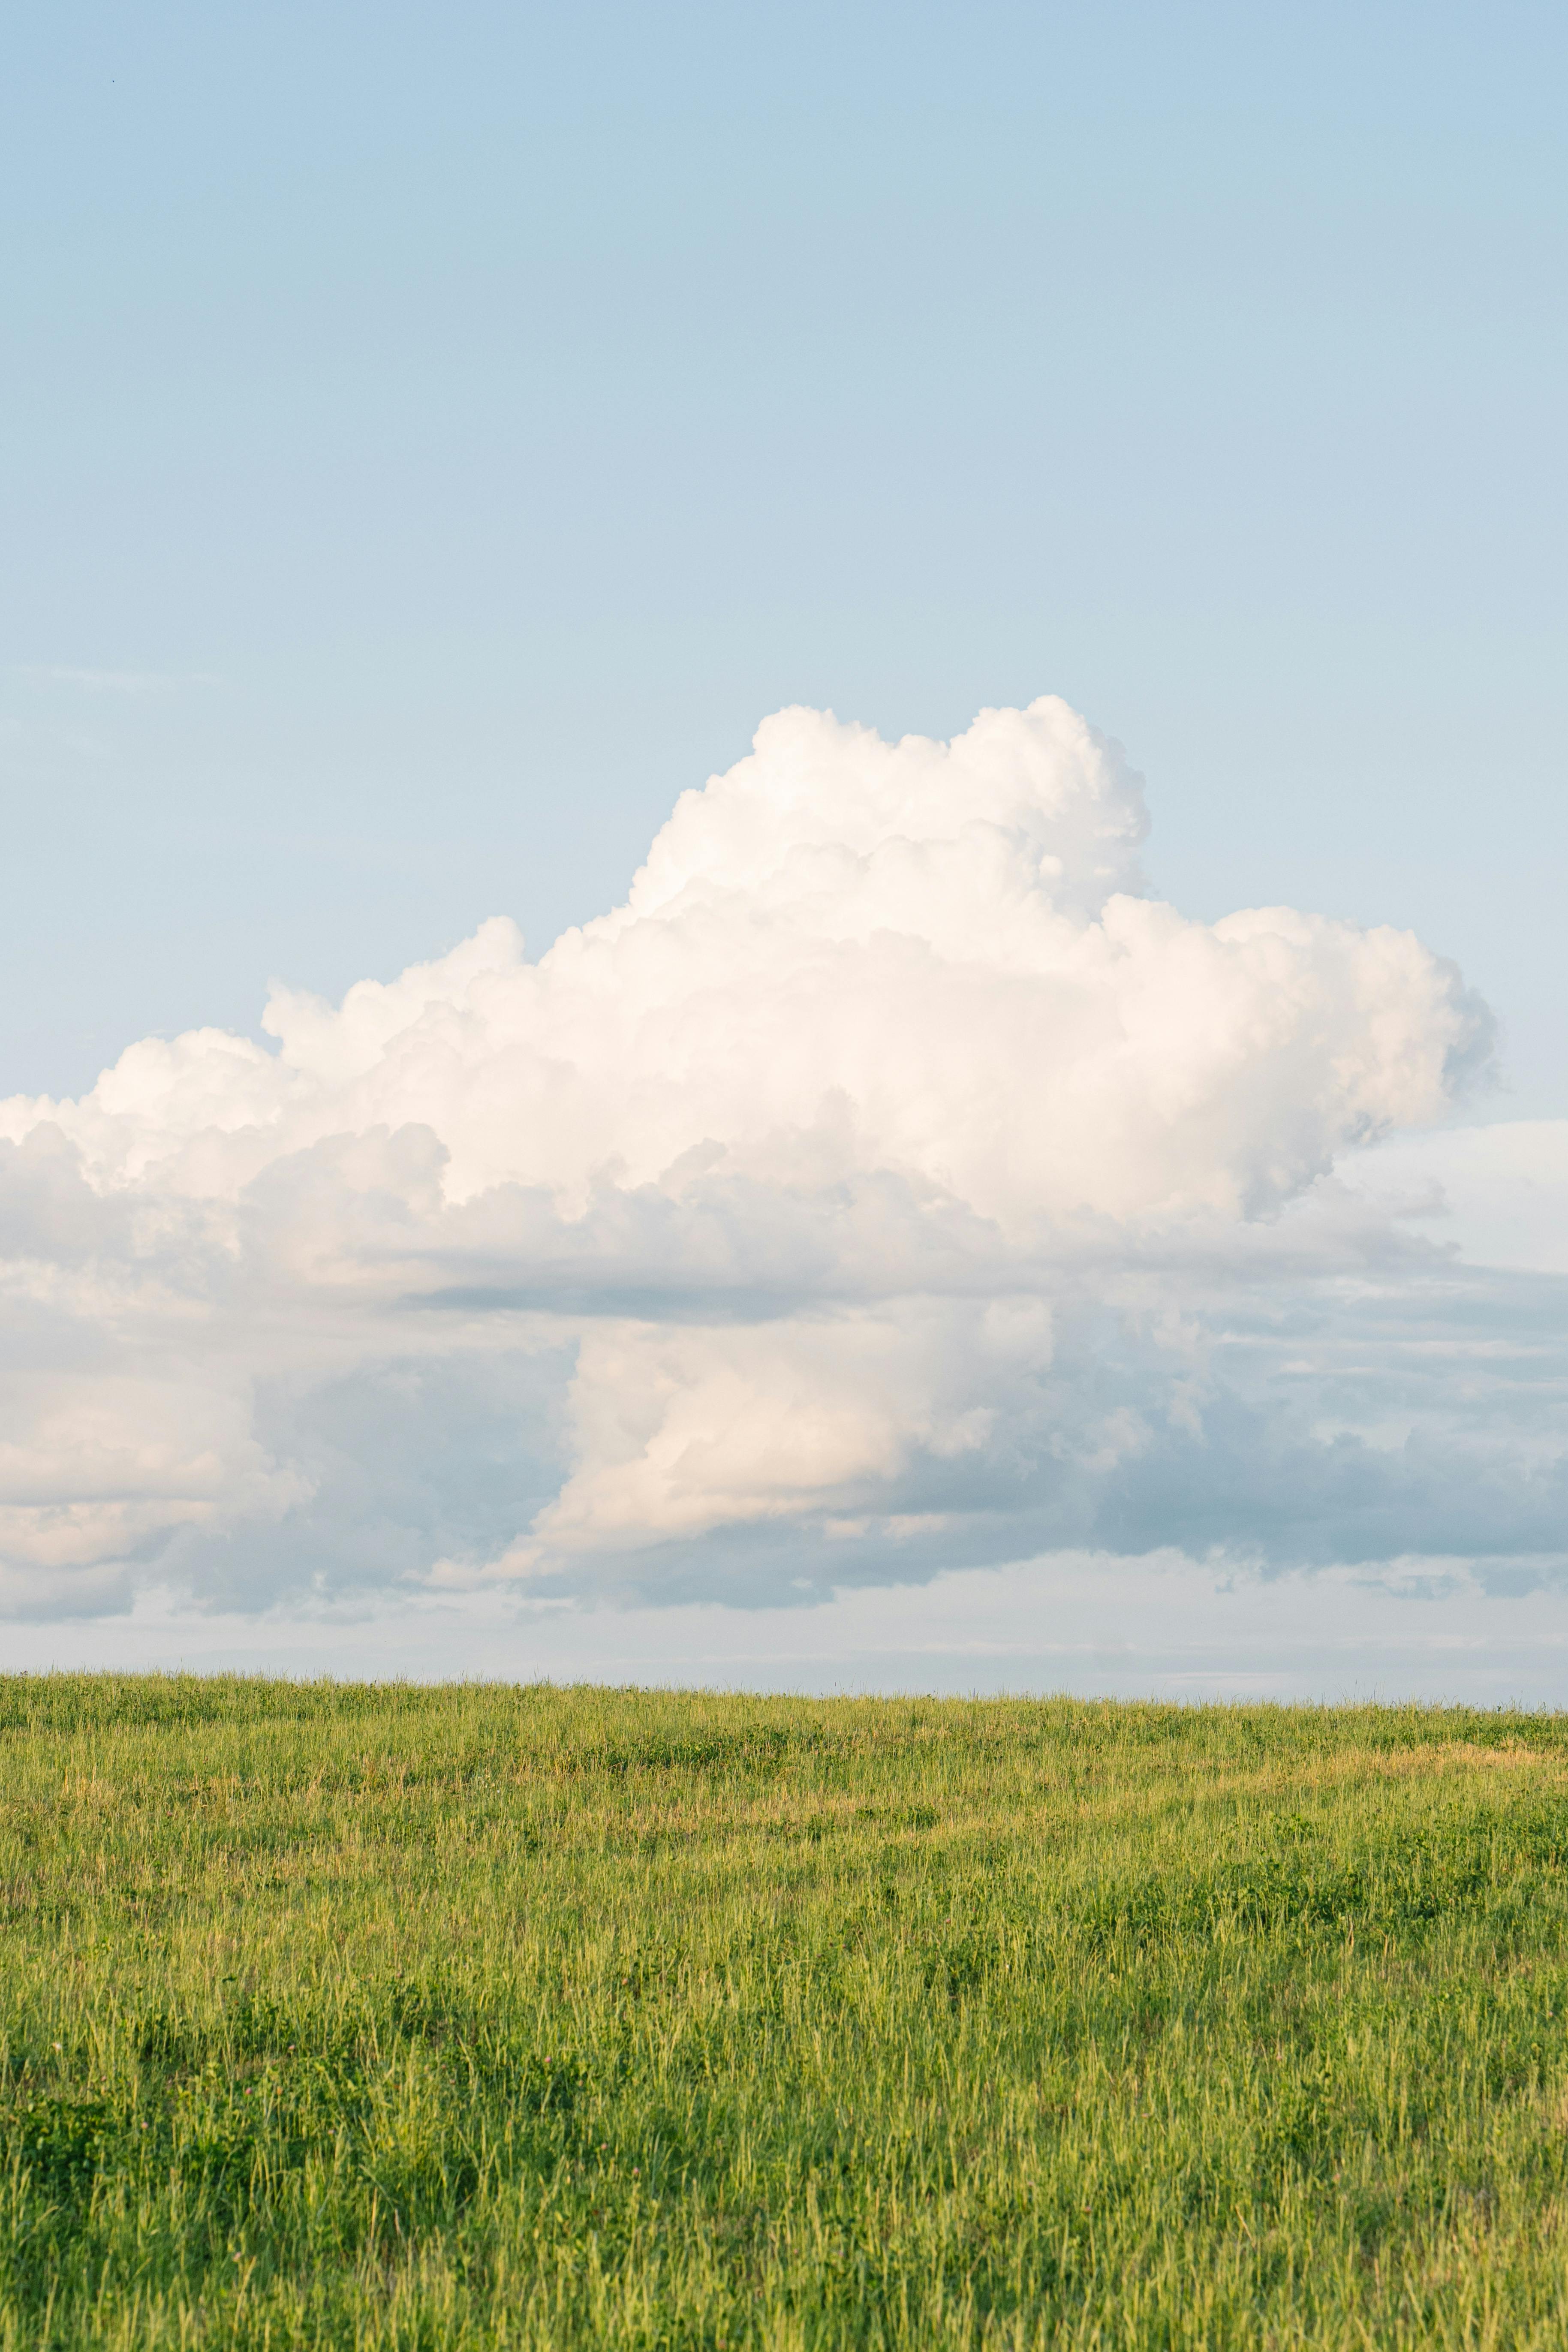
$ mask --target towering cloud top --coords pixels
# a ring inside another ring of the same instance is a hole
[[[444,1147],[448,1202],[509,1181],[547,1188],[563,1207],[580,1207],[594,1181],[680,1188],[695,1166],[786,1184],[853,1171],[897,1170],[1016,1230],[1041,1215],[1139,1215],[1266,1209],[1307,1182],[1347,1139],[1437,1115],[1486,1026],[1453,972],[1410,937],[1268,908],[1202,926],[1145,898],[1135,855],[1147,827],[1139,786],[1114,751],[1060,701],[1045,698],[1024,711],[986,711],[951,746],[915,737],[889,746],[870,730],[798,709],[765,721],[748,760],[680,800],[622,907],[563,938],[531,966],[510,923],[496,919],[443,961],[351,990],[341,1008],[279,991],[264,1017],[276,1055],[212,1031],[133,1046],[79,1107],[12,1103],[1,1113],[13,1138],[51,1117],[82,1147],[96,1181],[159,1180],[186,1192],[237,1192],[277,1155],[338,1133],[423,1125]]]
[[[1203,925],[1147,896],[1137,856],[1147,826],[1137,778],[1079,717],[1050,699],[983,714],[955,742],[899,741],[799,709],[766,720],[747,760],[680,799],[622,906],[562,938],[534,964],[503,917],[439,961],[350,991],[340,1006],[279,990],[264,1016],[271,1049],[211,1030],[133,1045],[82,1101],[0,1104],[11,1284],[29,1299],[35,1336],[15,1339],[0,1543],[23,1601],[118,1597],[154,1574],[264,1596],[289,1581],[523,1574],[722,1538],[765,1527],[779,1561],[830,1542],[885,1562],[1005,1504],[1011,1526],[1088,1525],[1118,1467],[1205,1433],[1190,1254],[1240,1264],[1253,1222],[1309,1192],[1345,1145],[1439,1115],[1489,1045],[1488,1016],[1415,938],[1271,908]],[[400,1382],[424,1402],[392,1454],[388,1400]]]
[[[951,745],[912,736],[889,746],[869,728],[838,723],[831,714],[796,708],[773,715],[757,731],[752,755],[700,791],[684,793],[633,887],[629,913],[646,917],[710,894],[776,894],[778,902],[815,905],[851,893],[862,920],[881,911],[870,877],[892,894],[904,929],[941,928],[941,863],[962,839],[973,848],[987,841],[1005,851],[1009,889],[1031,894],[1043,880],[1056,907],[1096,914],[1113,892],[1142,888],[1134,856],[1148,829],[1139,786],[1112,748],[1059,699],[1045,697],[1026,710],[986,710]],[[978,895],[994,888],[1000,876],[970,869]],[[983,912],[977,894],[965,911]]]

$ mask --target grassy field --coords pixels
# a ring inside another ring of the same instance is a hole
[[[802,1701],[472,1686],[429,1689],[68,1676],[0,1681],[0,2346],[1055,2347],[1568,2345],[1568,1718],[1423,1710],[1193,1709],[1052,1702]]]

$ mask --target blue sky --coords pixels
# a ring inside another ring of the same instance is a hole
[[[617,897],[679,789],[733,761],[764,711],[800,699],[883,728],[949,734],[983,705],[1057,691],[1123,741],[1152,783],[1155,885],[1199,913],[1276,898],[1411,926],[1462,962],[1505,1019],[1517,1108],[1559,1109],[1568,1072],[1554,910],[1564,795],[1562,13],[1531,8],[329,8],[83,7],[67,3],[11,26],[0,128],[6,242],[2,724],[14,892],[0,949],[0,1085],[74,1091],[132,1036],[212,1021],[251,1029],[269,977],[330,992],[449,946],[486,912],[515,915],[534,948]]]
[[[1565,858],[1563,18],[1545,8],[489,7],[54,7],[10,27],[0,93],[6,432],[0,438],[0,763],[9,884],[0,967],[1,1251],[19,1308],[0,1362],[0,1591],[35,1654],[469,1660],[746,1672],[771,1648],[818,1679],[1002,1676],[1270,1690],[1371,1678],[1555,1692],[1561,1591],[1563,1221],[1568,1203],[1568,1003],[1557,906]],[[1182,1034],[1133,1080],[1009,993],[1011,882],[948,851],[982,803],[1016,860],[1055,843],[1065,897],[1030,916],[1037,971],[1077,971],[1058,918],[1121,943],[1088,990],[1142,1055],[1162,1001]],[[1123,745],[1153,815],[1142,867],[1185,928],[1118,929],[1079,870],[1088,837],[1136,846],[1137,782],[1086,746],[1073,711]],[[758,721],[790,705],[968,746],[939,771],[809,727],[746,761]],[[527,956],[619,903],[657,835],[656,880],[616,935],[532,978]],[[830,1019],[809,975],[893,905],[912,961],[837,967]],[[887,793],[931,794],[917,836],[941,887],[886,874]],[[889,1080],[888,1006],[916,1002],[948,1079]],[[1311,1634],[1316,1575],[1371,1645],[1349,1664]],[[756,793],[797,793],[804,828],[756,862]],[[1370,948],[1332,922],[1409,929],[1484,999],[1497,1027],[1426,951]],[[999,749],[963,734],[978,710],[1046,697]],[[714,990],[750,1021],[766,1085],[733,1055]],[[1220,919],[1259,906],[1331,918],[1238,935]],[[592,1009],[623,992],[643,1024],[637,1057]],[[994,1114],[998,1142],[965,1173],[963,1139]],[[661,836],[679,793],[727,780]],[[1298,1028],[1269,1029],[1287,966]],[[431,1075],[460,1033],[463,1082]]]

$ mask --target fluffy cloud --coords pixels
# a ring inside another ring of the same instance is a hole
[[[1410,936],[1270,908],[1198,924],[1147,894],[1138,860],[1146,825],[1138,781],[1082,719],[1051,699],[982,716],[952,745],[877,735],[799,709],[766,720],[747,760],[679,801],[623,905],[530,961],[504,917],[437,961],[328,1003],[279,990],[264,1014],[269,1048],[213,1030],[134,1045],[81,1100],[0,1103],[0,1599],[19,1611],[103,1610],[157,1582],[225,1608],[391,1587],[497,1586],[755,1600],[1077,1545],[1144,1553],[1168,1542],[1286,1561],[1392,1556],[1422,1548],[1540,1554],[1562,1494],[1561,1452],[1544,1390],[1506,1374],[1521,1305],[1420,1234],[1406,1201],[1333,1176],[1345,1153],[1439,1118],[1488,1057],[1490,1022],[1452,969]],[[1461,1380],[1442,1349],[1483,1346]]]

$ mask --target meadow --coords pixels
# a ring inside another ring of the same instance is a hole
[[[229,1678],[0,1677],[0,2346],[597,2347],[1563,2346],[1568,2336],[1568,1717],[1442,1710],[785,1699],[540,1688],[297,1685]]]

